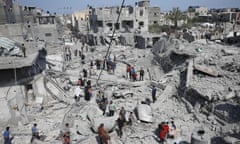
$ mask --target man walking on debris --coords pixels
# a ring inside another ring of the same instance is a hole
[[[108,99],[104,97],[104,96],[103,94],[101,101],[100,100],[100,105],[99,106],[102,111],[103,111],[103,115],[105,115],[106,110],[108,102]]]
[[[128,125],[132,126],[134,119],[133,112],[130,112],[128,119]]]
[[[126,79],[129,79],[127,78],[131,79],[131,72],[130,74],[131,70],[131,66],[127,64],[126,71]]]
[[[24,44],[22,43],[21,49],[22,47],[23,56],[26,57],[26,48]]]
[[[139,80],[142,81],[143,81],[144,77],[144,71],[142,67],[140,71],[140,76]]]
[[[40,139],[39,132],[37,128],[37,124],[35,123],[32,128],[32,130],[31,128],[32,134],[31,143],[33,143],[34,139]]]
[[[65,126],[60,133],[62,140],[63,144],[70,144],[70,132],[69,123],[66,123]]]
[[[77,86],[74,93],[75,93],[74,96],[75,101],[78,102],[80,101],[80,97],[82,93],[82,91],[80,87],[81,86]]]
[[[153,86],[152,91],[152,100],[154,104],[156,100],[156,91],[157,91],[155,87],[156,86]]]
[[[3,134],[4,140],[4,144],[10,144],[13,142],[10,142],[14,139],[12,138],[14,137],[10,138],[10,130],[9,132],[10,127],[8,127],[10,126],[6,127],[6,129]]]
[[[122,116],[121,115],[120,113],[119,116],[116,122],[117,122],[118,128],[118,135],[121,139],[123,134],[122,129],[123,127],[125,122]]]
[[[125,111],[124,107],[122,107],[119,114],[120,114],[124,122],[126,122],[126,109]]]
[[[107,131],[107,130],[104,129],[104,125],[102,122],[98,128],[98,134],[100,142],[100,144],[109,144],[110,137]]]
[[[111,102],[110,100],[109,109],[109,116],[114,116],[114,113],[116,109],[115,105],[112,100]]]

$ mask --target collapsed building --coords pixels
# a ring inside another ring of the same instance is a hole
[[[155,24],[160,24],[160,18],[159,20],[160,12],[160,7],[150,7],[150,0],[143,0],[135,3],[135,6],[124,6],[119,17],[119,21],[117,24],[116,21],[120,11],[120,7],[105,7],[95,8],[90,6],[85,10],[79,12],[75,12],[72,16],[73,26],[78,28],[80,32],[85,35],[94,35],[90,33],[94,33],[98,34],[93,38],[101,43],[103,37],[110,37],[114,29],[118,35],[114,40],[123,45],[130,45],[134,46],[139,40],[134,40],[134,38],[143,33],[145,34],[148,33],[148,26]],[[92,45],[91,41],[89,44]]]
[[[0,130],[2,131],[6,125],[10,125],[14,139],[14,143],[28,143],[32,135],[31,130],[32,123],[37,123],[41,132],[41,140],[35,140],[35,143],[61,143],[61,138],[59,134],[66,122],[70,124],[72,143],[83,143],[90,144],[98,143],[96,131],[100,123],[104,123],[106,129],[111,132],[111,143],[159,143],[159,130],[155,128],[162,122],[169,122],[174,120],[178,129],[175,139],[167,139],[167,143],[171,144],[175,143],[210,144],[219,144],[239,142],[239,117],[239,49],[235,47],[222,45],[211,42],[207,44],[205,40],[197,40],[189,43],[182,39],[175,39],[164,36],[144,34],[146,23],[130,21],[126,18],[119,25],[119,31],[123,31],[112,36],[110,32],[115,25],[113,18],[106,21],[99,19],[99,24],[104,25],[97,30],[108,33],[100,35],[90,33],[80,35],[81,39],[91,46],[98,46],[92,51],[82,50],[86,56],[84,64],[78,55],[72,56],[72,60],[65,61],[65,47],[59,43],[51,43],[41,45],[48,51],[45,60],[46,51],[38,48],[41,44],[36,39],[46,39],[52,42],[58,36],[47,39],[51,36],[50,28],[54,36],[56,31],[54,16],[47,15],[32,18],[40,24],[34,25],[31,21],[25,25],[29,30],[26,40],[30,40],[26,45],[28,51],[26,58],[21,57],[20,47],[14,41],[3,39],[1,44],[10,42],[10,44],[1,45],[1,77],[3,83],[1,87],[0,112],[1,116]],[[118,114],[112,117],[104,116],[96,102],[97,91],[102,91],[107,98],[116,104],[116,113],[119,113],[121,107],[125,107],[127,113],[134,112],[136,119],[132,126],[125,126],[123,138],[118,137],[115,124]],[[86,78],[92,82],[93,96],[90,101],[85,101],[81,96],[79,104],[74,99],[74,91],[77,87],[77,80],[83,76],[83,69],[89,70],[90,77]],[[100,45],[107,45],[113,38],[115,42],[111,50],[110,58],[116,56],[117,67],[115,73],[89,67],[91,61],[99,61],[105,58],[106,47]],[[132,81],[126,78],[126,64],[134,66],[138,73],[139,69],[144,68],[145,72],[144,81]],[[139,15],[146,14],[150,2],[145,0],[137,2],[135,7],[124,7],[125,14],[131,13],[133,15],[131,10],[138,9]],[[152,85],[157,86],[157,101],[152,104],[150,98]],[[80,43],[70,43],[64,42],[71,49],[86,48]],[[118,8],[99,8],[98,12],[115,13]],[[31,28],[32,26],[47,28],[41,32],[36,31],[38,37]],[[141,35],[133,29],[138,29],[140,24]],[[26,12],[31,12],[32,8],[26,8]],[[152,12],[153,17],[158,14]],[[134,45],[140,49],[133,49]],[[146,15],[140,18],[144,19]]]
[[[172,71],[180,71],[179,77],[179,82],[177,85],[177,94],[179,99],[185,102],[190,112],[195,113],[198,121],[201,113],[212,120],[215,119],[221,126],[226,128],[225,130],[221,131],[216,130],[216,133],[224,133],[224,137],[232,135],[239,135],[238,126],[240,114],[239,116],[239,89],[240,89],[238,80],[239,78],[239,49],[236,47],[219,45],[214,43],[206,44],[205,40],[196,41],[191,44],[177,40],[162,38],[153,46],[154,63],[158,63],[166,74]],[[213,136],[212,141],[216,140]],[[229,131],[233,128],[232,132]]]

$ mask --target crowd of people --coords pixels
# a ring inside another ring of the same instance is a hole
[[[163,123],[159,124],[158,130],[159,128],[159,136],[160,140],[162,143],[166,141],[166,139],[170,138],[173,139],[174,139],[174,138],[176,135],[176,124],[175,126],[174,121],[171,121],[171,122],[170,126],[168,122],[161,122]]]
[[[129,115],[127,116],[127,112],[124,107],[121,107],[119,113],[117,113],[117,107],[113,100],[109,100],[107,96],[104,93],[105,90],[99,90],[96,94],[96,103],[102,111],[104,116],[112,117],[118,114],[118,118],[116,120],[117,133],[120,138],[122,138],[124,132],[123,128],[127,125],[132,126],[135,120],[133,112],[129,112]],[[82,96],[86,101],[90,101],[93,97],[93,91],[91,82],[90,78],[91,72],[84,68],[82,70],[82,77],[78,78],[77,85],[74,92],[74,98],[77,104]],[[96,59],[94,64],[93,60],[90,61],[89,68],[91,70],[96,66],[97,71],[102,69],[114,74],[116,70],[117,62],[115,54],[113,60],[109,58],[102,60]],[[167,138],[174,138],[176,134],[176,126],[172,120],[171,125],[165,122],[159,124],[159,137],[162,142],[166,141]],[[129,79],[131,81],[144,81],[145,72],[142,66],[137,72],[136,68],[136,64],[135,66],[128,64],[126,66],[126,79]],[[108,132],[104,127],[102,122],[98,128],[98,132],[99,140],[101,144],[108,144],[110,140],[110,136]],[[60,137],[63,144],[70,144],[70,137],[71,133],[70,132],[69,123],[66,123],[64,128],[60,132]],[[33,124],[32,130],[32,134],[31,143],[36,139],[40,139],[39,131],[37,127],[37,124]],[[10,137],[9,127],[7,127],[4,133],[4,144],[11,144],[13,137]],[[81,59],[81,63],[85,65],[85,55],[83,54],[83,50],[84,44],[80,51],[74,51],[76,57],[78,54]],[[70,47],[65,47],[65,60],[68,61],[72,60]],[[152,102],[155,103],[157,99],[156,95],[157,91],[156,87],[154,85],[151,90],[152,98]],[[137,76],[139,71],[139,77]]]

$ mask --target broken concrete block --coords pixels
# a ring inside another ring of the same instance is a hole
[[[188,63],[187,73],[186,82],[186,86],[187,88],[191,85],[193,73],[193,60],[190,60]]]
[[[104,124],[104,128],[108,131],[110,131],[114,128],[115,124],[115,122],[117,118],[118,115],[116,113],[115,116],[109,117],[100,117],[94,118],[91,122],[92,129],[96,132],[98,131],[98,128],[102,122]]]
[[[224,49],[220,50],[223,52],[224,56],[235,55],[239,54],[239,51],[238,50],[226,49]]]
[[[219,74],[217,71],[202,65],[194,64],[194,69],[198,71],[202,72],[211,76],[217,77]]]
[[[235,91],[232,91],[230,92],[226,95],[224,96],[224,100],[228,100],[234,98],[236,96]]]
[[[153,114],[150,106],[146,104],[139,104],[137,107],[137,109],[138,119],[145,122],[153,122]]]

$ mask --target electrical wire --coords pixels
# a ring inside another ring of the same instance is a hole
[[[110,41],[106,54],[104,58],[104,63],[105,63],[109,54],[110,49],[112,44],[113,38],[115,34],[116,30],[116,28],[114,27],[112,35]],[[120,9],[117,19],[116,23],[118,24],[119,22],[120,17],[122,10],[122,9],[124,6],[125,0],[122,0],[121,8]],[[100,85],[99,84],[98,82],[102,74],[103,70],[102,68],[99,74],[98,78],[96,82],[96,86]]]

